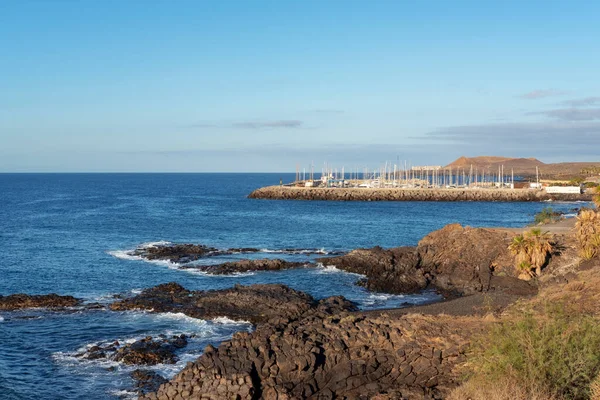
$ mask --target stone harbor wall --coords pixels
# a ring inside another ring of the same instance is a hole
[[[592,196],[588,194],[563,194],[557,193],[549,194],[541,190],[517,189],[412,189],[390,188],[322,188],[289,187],[283,186],[270,186],[257,189],[247,197],[255,199],[298,200],[323,200],[346,201],[475,201],[498,202],[505,201],[516,202],[531,201],[535,202],[552,200],[557,201],[591,201]]]

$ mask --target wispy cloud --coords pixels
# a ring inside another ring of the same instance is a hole
[[[600,97],[587,97],[585,98],[575,99],[562,102],[561,104],[567,105],[573,107],[580,107],[591,106],[596,104],[600,104]]]
[[[184,125],[185,128],[191,128],[189,129],[198,128],[213,128],[217,127],[217,125],[212,123],[194,123],[192,124]]]
[[[585,121],[600,120],[600,108],[569,108],[565,109],[556,109],[545,111],[528,113],[528,115],[545,115],[549,117],[563,120],[568,121]]]
[[[425,138],[434,143],[447,143],[451,146],[459,145],[466,150],[471,150],[475,152],[489,152],[491,148],[498,153],[532,155],[543,156],[547,154],[557,155],[563,158],[574,158],[584,155],[592,155],[597,158],[600,154],[600,122],[564,121],[552,121],[550,122],[515,123],[503,123],[457,126],[441,128],[426,134]]]
[[[273,129],[280,128],[285,129],[300,128],[304,126],[304,122],[299,120],[273,120],[269,121],[242,121],[230,123],[209,123],[207,122],[195,123],[184,125],[185,128],[196,129],[225,128],[246,129]]]
[[[291,145],[280,143],[267,146],[248,145],[240,147],[189,149],[121,152],[125,154],[150,155],[179,158],[184,157],[220,157],[255,158],[265,160],[271,160],[280,159],[285,161],[284,165],[291,169],[297,162],[310,163],[312,160],[317,167],[326,161],[330,163],[337,163],[342,166],[362,167],[366,165],[374,166],[386,161],[395,162],[398,157],[403,160],[422,160],[435,154],[448,150],[448,145],[426,143],[407,145],[401,145],[394,143],[366,143],[360,144],[324,143],[317,146],[311,144],[303,145]]]
[[[258,121],[260,122],[253,121],[239,122],[232,124],[232,127],[244,129],[251,129],[274,128],[299,128],[303,126],[303,122],[299,120],[277,120],[273,121]]]
[[[516,96],[523,99],[527,99],[531,100],[544,98],[563,95],[567,93],[559,90],[549,89],[538,89]]]
[[[322,114],[342,114],[346,111],[338,109],[337,109],[315,109],[311,112]]]

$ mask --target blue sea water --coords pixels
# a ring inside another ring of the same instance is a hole
[[[354,284],[360,277],[327,267],[253,273],[219,277],[182,270],[166,263],[151,263],[129,257],[126,251],[150,242],[200,243],[220,248],[255,247],[266,251],[253,257],[285,257],[292,260],[312,260],[315,256],[279,254],[277,250],[293,248],[345,251],[360,247],[414,245],[427,233],[453,222],[474,226],[522,226],[532,221],[534,215],[547,205],[543,203],[515,203],[321,202],[253,200],[245,197],[255,188],[293,179],[291,174],[0,174],[0,241],[3,251],[0,260],[0,295],[24,292],[31,294],[55,293],[75,295],[91,302],[109,303],[116,293],[133,294],[153,285],[175,281],[190,289],[201,290],[230,287],[235,284],[283,283],[319,298],[343,294],[364,309],[400,306],[404,303],[417,303],[434,299],[434,293],[408,296],[393,296],[368,292]],[[132,382],[128,375],[134,368],[108,362],[83,362],[72,355],[96,343],[131,340],[161,333],[198,335],[180,355],[178,365],[152,367],[168,378],[199,355],[207,343],[217,344],[240,330],[251,329],[250,324],[226,320],[203,321],[176,314],[157,315],[139,312],[115,312],[74,308],[65,313],[39,310],[0,313],[0,397],[7,399],[56,399],[69,398],[106,399],[128,397]],[[568,211],[581,205],[573,203],[553,203],[555,209]],[[227,256],[222,261],[241,256]]]

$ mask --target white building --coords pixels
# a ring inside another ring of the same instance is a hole
[[[581,194],[581,187],[579,186],[549,186],[545,188],[546,193],[559,194]]]

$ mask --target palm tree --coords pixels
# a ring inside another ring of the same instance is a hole
[[[530,255],[531,244],[529,240],[522,234],[515,236],[509,246],[509,250],[515,257],[516,264],[518,269],[521,270],[531,277],[532,275],[530,259]]]
[[[546,262],[550,253],[553,251],[553,246],[552,237],[548,232],[544,232],[538,228],[534,228],[529,231],[514,237],[509,247],[510,252],[515,256],[517,267],[525,272],[530,276],[541,274],[541,269]]]
[[[531,266],[535,269],[535,273],[539,276],[541,273],[542,266],[547,262],[548,256],[552,253],[554,246],[553,247],[552,235],[548,232],[544,232],[539,228],[534,228],[524,234],[525,239],[529,240],[529,253]]]

